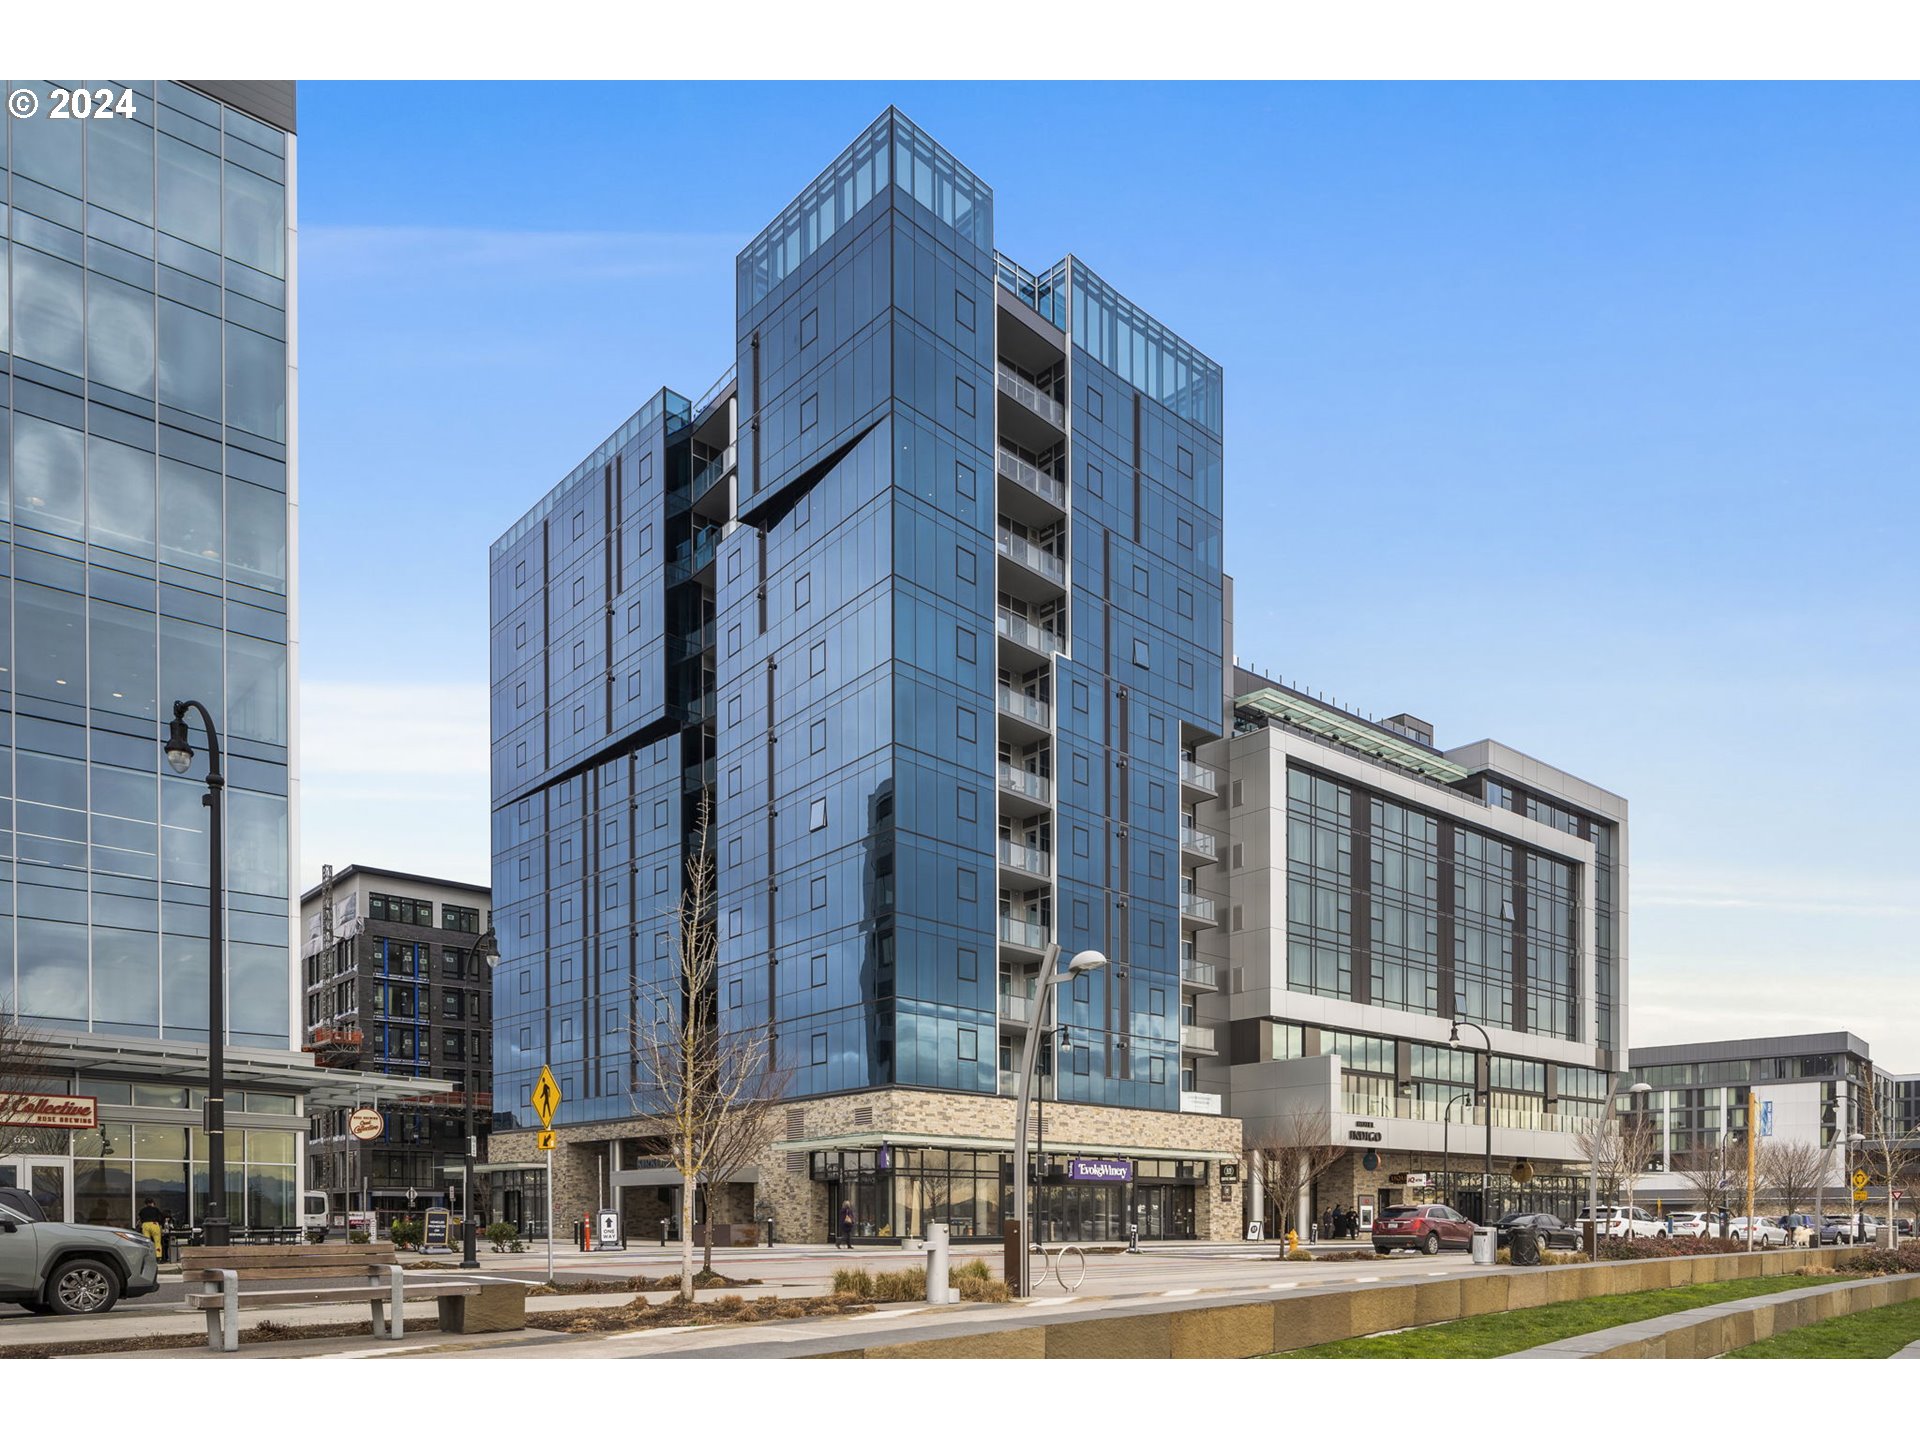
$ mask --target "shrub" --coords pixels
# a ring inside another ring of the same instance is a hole
[[[990,1280],[992,1276],[985,1262],[977,1258],[960,1266],[949,1268],[949,1283],[957,1287],[966,1279]]]
[[[833,1274],[832,1287],[834,1293],[869,1298],[873,1296],[875,1289],[873,1277],[867,1270],[856,1268],[837,1268]]]
[[[1624,1260],[1746,1253],[1746,1241],[1714,1237],[1659,1236],[1647,1238],[1603,1237],[1598,1243],[1598,1258],[1602,1260]]]
[[[517,1227],[510,1222],[501,1221],[488,1225],[482,1233],[495,1253],[505,1253],[510,1250],[517,1251],[522,1248]]]
[[[390,1225],[390,1238],[396,1247],[407,1248],[417,1246],[421,1241],[424,1233],[422,1222],[408,1219],[397,1219]]]
[[[1906,1242],[1892,1250],[1881,1248],[1854,1248],[1835,1256],[1830,1266],[1834,1272],[1873,1275],[1920,1273],[1920,1242]]]
[[[349,1229],[347,1239],[349,1244],[369,1244],[371,1240],[369,1232],[364,1229]]]
[[[978,1261],[963,1269],[950,1272],[950,1283],[963,1300],[987,1303],[1005,1303],[1011,1299],[1011,1291],[1004,1281],[992,1278],[985,1273],[985,1266]]]
[[[926,1296],[925,1273],[919,1267],[901,1270],[881,1272],[873,1276],[873,1297],[879,1301],[903,1301],[924,1300]]]

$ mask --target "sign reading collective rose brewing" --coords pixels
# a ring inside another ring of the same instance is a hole
[[[384,1131],[384,1119],[378,1110],[368,1107],[360,1107],[352,1111],[348,1117],[348,1132],[355,1138],[362,1141],[378,1140]]]
[[[1066,1178],[1071,1182],[1127,1183],[1133,1179],[1133,1161],[1124,1159],[1083,1159],[1077,1158],[1069,1161]]]
[[[12,1127],[39,1128],[93,1129],[99,1126],[96,1097],[55,1095],[18,1092],[0,1092],[0,1120]]]

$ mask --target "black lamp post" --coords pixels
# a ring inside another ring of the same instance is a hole
[[[1450,1120],[1452,1107],[1462,1100],[1475,1100],[1481,1097],[1475,1088],[1458,1092],[1448,1099],[1443,1109],[1443,1146],[1444,1168],[1443,1191],[1448,1197],[1447,1203],[1451,1204],[1453,1197],[1451,1186]]]
[[[468,1082],[465,1086],[465,1147],[463,1189],[463,1255],[458,1268],[478,1269],[474,1200],[475,1166],[477,1144],[472,1081],[477,1071],[477,1057],[469,1055]],[[490,925],[468,952],[468,959],[485,953],[489,972],[498,963],[497,944],[494,928]]]
[[[202,1222],[204,1244],[223,1247],[230,1241],[230,1224],[226,1209],[224,1097],[224,1041],[225,1017],[223,923],[223,780],[218,736],[208,709],[198,701],[176,701],[164,746],[168,762],[176,773],[185,775],[194,758],[186,717],[189,711],[197,711],[207,735],[208,773],[202,802],[209,812],[209,932],[208,1089],[202,1124],[208,1147],[209,1190]]]
[[[1484,1028],[1471,1021],[1464,1022],[1456,1020],[1452,1022],[1449,1040],[1450,1046],[1457,1047],[1461,1044],[1459,1032],[1462,1023],[1479,1032],[1487,1061],[1487,1073],[1484,1086],[1485,1102],[1485,1152],[1481,1201],[1482,1215],[1479,1222],[1483,1225],[1492,1225],[1493,1217],[1488,1213],[1491,1209],[1492,1141],[1492,1104],[1491,1041]]]

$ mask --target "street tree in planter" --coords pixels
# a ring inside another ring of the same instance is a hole
[[[710,845],[710,802],[702,800],[675,917],[675,967],[660,983],[640,990],[634,1022],[634,1049],[642,1070],[632,1100],[636,1112],[650,1122],[661,1159],[680,1175],[681,1298],[690,1302],[695,1294],[694,1225],[696,1186],[722,1183],[765,1146],[784,1087],[770,1019],[741,1027],[723,1024],[718,987],[715,865]]]

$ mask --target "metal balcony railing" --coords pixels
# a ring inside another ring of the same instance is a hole
[[[999,449],[997,463],[998,473],[1062,510],[1066,509],[1065,483],[1005,449]]]
[[[1179,896],[1181,914],[1211,924],[1216,922],[1216,906],[1212,899],[1198,895],[1183,893]]]
[[[996,613],[996,630],[998,634],[1038,654],[1049,655],[1062,648],[1061,638],[1056,631],[1035,624],[1013,611],[1001,609]]]
[[[1180,826],[1180,845],[1183,850],[1213,859],[1217,859],[1217,840],[1212,834],[1184,825]]]
[[[1218,988],[1217,968],[1213,963],[1199,960],[1182,960],[1180,968],[1181,979],[1185,982],[1210,988]]]
[[[1060,586],[1065,587],[1065,564],[1062,558],[1003,528],[998,531],[997,546],[999,553],[1012,561]]]
[[[1192,760],[1183,757],[1180,762],[1180,777],[1183,784],[1212,793],[1218,793],[1218,779],[1215,771]]]
[[[1046,419],[1057,428],[1064,429],[1064,410],[1060,402],[1039,390],[1035,385],[1003,364],[997,367],[999,389]]]
[[[1051,857],[1048,851],[1002,837],[998,844],[999,861],[1005,867],[1042,878],[1051,878]]]
[[[1004,993],[999,996],[1000,1001],[999,1012],[1002,1019],[1014,1023],[1025,1024],[1029,1022],[1033,1002],[1028,996]]]
[[[1002,762],[999,766],[999,784],[1001,789],[1027,798],[1041,804],[1050,804],[1051,783],[1049,778]]]
[[[1182,1048],[1210,1051],[1214,1051],[1216,1047],[1214,1032],[1211,1027],[1182,1024],[1180,1028]]]
[[[1015,691],[1005,686],[999,686],[998,691],[998,707],[1000,711],[1042,729],[1050,729],[1050,705],[1045,701]]]

